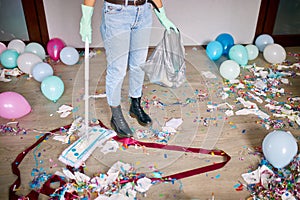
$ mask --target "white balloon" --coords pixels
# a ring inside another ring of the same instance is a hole
[[[266,46],[263,52],[263,55],[266,61],[272,64],[278,64],[284,62],[286,58],[286,52],[284,48],[281,45],[277,44],[270,44]]]
[[[20,70],[27,74],[32,74],[32,70],[35,65],[43,61],[42,60],[39,56],[35,55],[37,54],[25,52],[18,56],[17,63]]]
[[[20,54],[24,52],[26,44],[25,46],[25,44],[22,40],[18,39],[15,39],[11,40],[8,44],[7,49],[13,49],[15,50]]]
[[[40,44],[35,42],[30,42],[32,43],[27,44],[25,48],[24,52],[29,52],[33,53],[37,55],[43,60],[45,59],[46,55],[44,47]]]
[[[257,47],[258,46],[256,46],[252,44],[248,44],[247,46],[246,44],[246,47],[248,55],[248,60],[252,60],[256,59],[259,53],[259,51]]]
[[[220,73],[222,77],[228,80],[233,80],[239,76],[240,72],[240,68],[239,64],[235,61],[231,60],[227,60],[223,62],[222,63],[220,66]]]

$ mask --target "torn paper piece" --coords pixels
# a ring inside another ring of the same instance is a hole
[[[225,114],[229,117],[234,115],[234,111],[232,110],[227,110],[226,109]]]
[[[263,90],[267,88],[267,84],[262,81],[261,79],[257,79],[255,83],[254,84],[255,87],[260,89]]]
[[[140,178],[137,182],[137,186],[136,184],[135,189],[139,192],[143,193],[149,190],[150,187],[152,186],[151,179],[150,179],[146,177],[142,177],[144,178]]]
[[[221,96],[222,100],[224,100],[228,98],[229,96],[229,94],[225,92],[221,92]]]
[[[295,121],[300,127],[300,116],[298,115],[296,116],[295,117]]]
[[[64,105],[60,106],[58,111],[56,112],[61,114],[60,117],[63,118],[64,118],[71,114],[71,113],[73,109],[73,107],[67,105]]]
[[[281,78],[280,81],[284,84],[289,84],[289,80],[286,78]]]
[[[204,77],[205,75],[205,79],[206,78],[212,79],[217,78],[216,75],[209,71],[203,71],[201,72]]]
[[[236,79],[232,79],[234,80],[229,80],[229,83],[232,84],[239,84],[240,82],[240,80]]]
[[[129,182],[124,185],[126,186],[123,186],[119,193],[120,194],[121,194],[127,197],[131,200],[136,200],[137,198],[136,199],[137,192],[133,187],[133,183],[132,183]]]
[[[3,82],[9,82],[13,79],[8,79],[4,77],[0,76],[0,81]]]
[[[255,67],[255,65],[245,65],[247,66],[243,66],[243,68],[248,69]]]
[[[129,171],[131,169],[131,165],[130,164],[126,164],[119,161],[117,162],[108,170],[107,174],[115,173],[117,172],[121,172],[123,174],[127,172],[125,171]]]
[[[257,105],[255,103],[248,101],[247,101],[240,97],[238,97],[237,100],[242,103],[245,108],[254,109],[258,109]]]
[[[20,68],[14,68],[12,69],[3,69],[4,75],[11,76],[15,76],[15,77],[23,74],[24,73],[20,70],[18,69]]]
[[[261,183],[264,187],[268,185],[268,184],[272,178],[274,174],[274,172],[266,166],[264,165],[263,165],[254,171],[247,173],[242,174],[243,179],[244,179],[247,184],[254,184]]]
[[[96,95],[90,95],[91,98],[106,98],[106,94],[98,94]]]
[[[234,113],[237,115],[247,115],[252,114],[256,115],[262,119],[269,119],[270,117],[269,115],[260,110],[256,109],[248,109],[244,108],[244,109],[239,110]]]
[[[294,65],[287,66],[285,65],[277,65],[277,69],[279,70],[286,69],[293,68]]]
[[[84,182],[84,183],[88,183],[89,182],[91,178],[88,176],[80,172],[76,171],[74,173],[75,179],[78,184]]]
[[[290,192],[286,191],[285,193],[281,195],[281,199],[284,200],[296,200],[296,199]]]
[[[242,83],[240,83],[234,87],[237,89],[244,89],[245,87],[246,86]]]
[[[173,129],[177,129],[183,122],[182,118],[172,118],[172,119],[166,122],[165,126],[175,128]]]
[[[169,133],[176,133],[177,132],[175,128],[166,126],[162,127],[162,132]]]
[[[66,177],[71,180],[75,180],[75,177],[73,173],[67,169],[63,169],[64,178],[65,177]]]
[[[263,91],[255,89],[251,89],[251,91],[255,93],[255,95],[260,96],[262,96],[266,97],[268,95]]]
[[[248,96],[251,98],[255,99],[257,102],[262,103],[263,103],[263,100],[253,94],[249,92],[247,92]]]
[[[228,108],[233,109],[233,106],[226,102],[225,103],[217,104],[208,104],[207,107],[209,109],[214,109],[222,107],[230,107]]]
[[[112,152],[116,152],[119,147],[119,145],[116,141],[112,140],[113,141],[107,141],[101,150],[102,153],[106,154]]]
[[[66,134],[67,135],[56,135],[52,138],[55,140],[60,141],[67,144],[70,142],[70,137],[75,131],[79,130],[82,125],[83,121],[81,117],[76,118],[72,123],[71,126]]]
[[[256,184],[260,182],[260,178],[259,169],[255,169],[257,170],[251,172],[242,174],[242,177],[247,184]]]
[[[274,172],[265,165],[262,165],[259,169],[260,176],[260,180],[261,184],[262,185],[266,188],[268,188],[269,183],[273,180],[274,174]]]

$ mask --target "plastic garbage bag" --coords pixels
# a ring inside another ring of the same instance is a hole
[[[180,33],[176,33],[173,29],[169,34],[165,29],[164,36],[158,44],[144,65],[141,66],[151,83],[158,84],[167,87],[178,88],[185,80],[185,73],[186,69],[185,60],[185,52]]]

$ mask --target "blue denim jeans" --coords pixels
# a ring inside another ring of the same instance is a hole
[[[146,60],[147,56],[152,24],[152,11],[151,6],[148,2],[140,6],[128,6],[113,4],[104,1],[102,13],[102,21],[100,29],[105,48],[107,64],[106,85],[107,102],[111,106],[116,106],[120,105],[121,99],[121,91],[124,79],[126,75],[127,69],[129,66],[129,89],[128,93],[130,97],[136,98],[141,97],[144,80],[144,72],[140,67]]]

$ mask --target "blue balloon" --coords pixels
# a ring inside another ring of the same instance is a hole
[[[248,53],[246,47],[242,46],[244,45],[236,44],[238,45],[234,45],[229,51],[229,57],[230,59],[235,61],[242,66],[243,66],[247,65],[248,61]]]
[[[219,59],[222,55],[223,51],[223,48],[221,43],[217,41],[212,41],[210,42],[209,42],[206,48],[206,53],[209,58],[209,59],[214,61]]]
[[[47,63],[43,62],[37,64],[33,67],[32,72],[33,78],[39,82],[41,82],[47,77],[52,76],[54,72],[53,71],[52,67]]]
[[[223,34],[218,35],[216,39],[216,41],[218,41],[222,44],[223,50],[223,55],[228,55],[230,49],[234,44],[234,40],[232,36],[230,34],[226,33],[221,33]]]
[[[16,66],[17,68],[17,61],[19,54],[16,50],[12,49],[8,49],[4,50],[1,54],[1,64],[2,64],[4,68],[11,69],[15,68]]]
[[[270,44],[273,44],[274,42],[273,38],[269,35],[267,34],[263,34],[261,35],[260,35],[256,38],[255,43],[255,44],[258,48],[260,52],[263,52],[266,46]]]
[[[262,146],[263,153],[266,159],[267,160],[276,168],[282,168],[288,165],[293,159],[296,154],[297,154],[298,148],[296,140],[291,133],[283,131],[277,130],[270,133],[265,137],[263,141]]]
[[[61,50],[60,54],[60,58],[63,63],[67,65],[72,65],[76,64],[79,60],[79,54],[77,50],[75,48],[71,47],[65,47]]]
[[[44,96],[50,100],[56,102],[62,95],[64,91],[64,84],[62,80],[59,77],[55,76],[49,76],[42,81],[41,86],[41,90]]]

